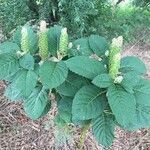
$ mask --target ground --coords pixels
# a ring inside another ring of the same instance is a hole
[[[55,115],[56,111],[55,106],[52,111],[43,118],[37,121],[33,121],[27,117],[26,117],[21,103],[10,103],[3,94],[6,86],[3,82],[0,82],[0,150],[76,150],[78,141],[80,134],[80,130],[76,129],[75,133],[71,136],[65,135],[69,140],[65,142],[65,140],[61,133],[64,131],[57,132],[59,131],[54,125],[53,119]],[[110,150],[150,150],[150,130],[146,129],[140,130],[136,132],[126,132],[116,127],[116,139],[113,144]],[[129,55],[133,55],[138,56],[144,61],[147,66],[148,71],[147,78],[150,78],[150,45],[146,44],[142,44],[138,42],[136,43],[124,46],[123,56]],[[102,147],[96,143],[90,131],[89,131],[85,140],[83,150],[102,150]],[[61,145],[64,141],[64,146],[61,147]],[[75,130],[74,128],[71,130]]]

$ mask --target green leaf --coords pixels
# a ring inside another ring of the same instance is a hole
[[[26,26],[28,31],[28,35],[29,47],[29,51],[32,53],[36,53],[38,49],[38,36],[37,35],[33,30],[31,26]],[[22,28],[20,28],[22,27],[18,28],[15,32],[13,36],[13,41],[18,44],[19,47],[21,47],[21,40],[22,36],[21,32]]]
[[[109,75],[107,74],[102,74],[97,76],[93,79],[92,83],[97,86],[101,88],[106,88],[110,86],[111,84],[112,86],[113,81]]]
[[[6,88],[4,95],[6,96],[6,97],[12,101],[19,101],[24,100],[24,95],[21,94],[23,93],[19,93],[21,92],[17,89],[11,84]]]
[[[28,96],[36,85],[38,78],[37,74],[33,71],[31,71],[31,70],[27,72],[25,78],[24,77],[25,82],[24,83],[25,87],[24,91],[26,96]]]
[[[88,38],[82,38],[75,40],[73,43],[73,47],[70,51],[71,56],[75,56],[79,55],[90,56],[94,53],[90,48],[89,45]]]
[[[26,54],[20,58],[19,62],[21,67],[23,67],[25,69],[29,70],[33,70],[34,68],[34,60],[33,56],[28,53],[29,54]]]
[[[61,118],[67,123],[71,123],[72,113],[71,114],[72,108],[72,99],[68,97],[64,97],[58,102],[57,106],[58,104],[58,113]]]
[[[10,100],[13,101],[19,101],[24,100],[25,97],[22,92],[19,91],[21,90],[18,90],[13,82],[15,82],[18,78],[22,72],[22,70],[19,70],[18,72],[6,79],[5,80],[10,82],[12,84],[9,84],[5,91],[4,95]]]
[[[105,91],[102,90],[93,85],[89,85],[81,88],[76,94],[73,100],[72,111],[73,119],[78,120],[86,120],[94,118],[101,114],[105,108],[107,104],[107,100],[104,94]]]
[[[106,39],[98,35],[91,35],[89,38],[89,43],[90,47],[94,52],[97,56],[104,56],[106,51],[109,49]]]
[[[140,105],[137,105],[136,113],[135,115],[134,122],[133,122],[126,128],[124,128],[130,131],[135,131],[142,128],[150,128],[150,109],[149,105],[148,107]]]
[[[17,28],[13,35],[13,40],[12,38],[13,42],[15,42],[20,48],[21,46],[21,37],[22,37],[21,33],[22,27],[17,27]]]
[[[83,85],[87,85],[88,83],[88,81],[83,77],[77,75],[71,72],[69,72],[68,76],[65,82],[58,87],[57,88],[57,92],[58,90],[59,94],[70,97],[74,97],[74,96],[77,92]]]
[[[138,104],[146,106],[150,106],[150,80],[142,79],[141,79],[137,85],[137,87],[136,85],[134,89],[135,95],[135,97]]]
[[[77,74],[87,78],[92,79],[98,75],[101,74],[106,73],[106,69],[103,64],[103,63],[97,60],[84,56],[78,56],[74,57],[66,61],[67,67],[73,72]]]
[[[37,34],[33,31],[32,27],[28,26],[28,30],[29,40],[29,51],[32,53],[36,53],[38,49],[38,38]]]
[[[123,58],[122,58],[121,62],[121,66],[120,71],[123,72],[133,71],[139,74],[146,74],[147,70],[146,72],[146,67],[144,63],[138,58],[133,56],[128,56]]]
[[[47,88],[51,88],[49,89],[55,88],[62,84],[65,80],[66,79],[68,74],[68,70],[64,62],[63,61],[57,62],[59,63],[50,61],[45,61],[41,66],[39,72],[40,77],[43,85]]]
[[[16,56],[11,54],[0,54],[0,80],[1,80],[13,75],[14,74],[19,70],[19,65],[18,60]]]
[[[121,85],[126,91],[130,93],[134,93],[134,89],[133,91],[134,88],[138,83],[140,79],[140,76],[136,73],[132,71],[130,72],[129,72],[123,75],[123,79],[121,83]]]
[[[24,109],[27,114],[30,118],[35,120],[36,119],[40,118],[43,114],[44,111],[47,106],[49,100],[48,99],[48,93],[43,89],[39,88],[35,88],[29,97],[30,98],[27,98],[24,102]]]
[[[57,127],[61,127],[61,128],[65,126],[66,126],[66,122],[63,120],[59,114],[57,114],[54,119],[54,123],[55,123]]]
[[[21,97],[25,98],[29,96],[34,88],[35,88],[37,81],[38,77],[33,71],[21,70],[18,76],[16,77],[18,78],[15,78],[8,88],[5,93],[5,97],[6,96],[13,101],[16,100],[18,100],[18,98],[23,98]]]
[[[137,108],[137,113],[136,111],[137,117],[137,121],[139,125],[140,128],[150,128],[150,107],[140,106],[140,104]]]
[[[141,79],[137,85],[136,85],[134,90],[138,92],[138,91],[144,94],[150,94],[150,80],[145,79]]]
[[[95,137],[99,144],[101,144],[106,148],[107,148],[113,143],[114,137],[115,124],[113,118],[114,120],[113,116],[109,115],[101,114],[103,115],[101,115],[96,118],[92,120],[92,130]]]
[[[43,111],[41,116],[40,117],[44,116],[50,111],[51,105],[51,101],[47,101],[46,107],[45,107],[44,111]]]
[[[20,50],[20,49],[16,43],[6,41],[6,42],[0,44],[0,54],[9,53],[15,53]]]
[[[109,104],[112,110],[112,111],[116,118],[117,122],[123,126],[124,127],[128,126],[133,120],[135,113],[136,109],[136,105],[135,96],[134,98],[133,94],[127,93],[121,86],[117,85],[114,85],[108,88],[108,90],[107,95]]]
[[[6,79],[5,77],[5,81],[7,81],[11,83],[17,79],[20,74],[21,69],[19,69],[16,73],[12,75],[7,77]]]
[[[57,56],[57,52],[59,48],[59,40],[61,32],[62,27],[60,26],[53,26],[55,27],[51,27],[48,32],[48,36],[49,50],[51,55],[56,56]]]

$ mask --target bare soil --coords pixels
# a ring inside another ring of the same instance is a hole
[[[33,121],[26,116],[22,107],[22,103],[10,103],[3,94],[6,87],[4,83],[0,81],[0,150],[77,150],[77,146],[80,135],[80,129],[75,128],[73,127],[71,131],[75,131],[74,133],[70,133],[70,135],[62,136],[65,135],[63,130],[58,129],[54,124],[53,119],[56,114],[56,110],[55,106],[45,117],[37,121]],[[119,128],[116,128],[116,139],[110,149],[111,150],[150,150],[150,130],[143,129],[136,132],[127,132]],[[147,66],[148,71],[147,78],[150,78],[150,45],[142,45],[138,43],[135,44],[131,44],[125,47],[123,52],[123,56],[130,55],[138,56],[144,61]],[[96,143],[90,131],[89,131],[85,140],[83,150],[104,150],[101,146]]]

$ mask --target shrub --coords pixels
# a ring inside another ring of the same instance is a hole
[[[149,9],[150,4],[149,0],[133,0],[133,2],[132,3],[137,6],[143,8]]]
[[[3,29],[5,34],[7,34],[8,37],[10,32],[17,26],[23,25],[27,22],[35,19],[34,23],[39,20],[45,20],[51,25],[58,24],[58,23],[68,27],[73,36],[75,32],[77,37],[78,36],[82,36],[88,30],[88,26],[87,21],[89,15],[95,16],[94,15],[96,12],[94,4],[95,3],[90,0],[57,0],[59,1],[53,0],[14,0],[10,2],[9,0],[1,0],[0,8],[1,10],[0,14],[1,18],[1,25]]]
[[[29,9],[26,3],[26,0],[0,0],[0,21],[1,19],[0,25],[6,35],[10,34],[8,33],[10,32],[17,26],[23,25],[28,21],[35,18],[35,13]]]
[[[136,0],[136,7],[130,6],[125,7],[127,8],[120,8],[117,4],[114,11],[110,2],[111,1],[101,0],[100,1],[94,0],[52,0],[14,0],[10,2],[9,0],[1,0],[0,6],[1,12],[0,11],[1,26],[7,36],[9,36],[11,31],[17,26],[23,25],[32,20],[32,23],[36,24],[40,20],[45,20],[50,25],[60,24],[68,28],[69,33],[72,38],[78,38],[84,36],[88,36],[92,34],[98,34],[105,37],[110,40],[114,37],[121,35],[123,36],[125,41],[130,42],[137,40],[137,35],[134,34],[141,30],[146,30],[149,26],[149,13],[148,9],[146,10],[144,6],[139,3],[139,0]],[[143,0],[142,3],[143,5]]]
[[[48,29],[47,30],[45,22],[42,22],[38,33],[34,32],[30,26],[26,26],[16,31],[12,39],[1,44],[0,47],[0,79],[8,81],[9,83],[4,95],[12,102],[22,100],[24,109],[27,115],[34,120],[39,118],[47,114],[51,107],[51,101],[49,97],[49,94],[53,93],[57,102],[58,112],[55,120],[56,124],[62,127],[71,123],[82,126],[84,132],[91,126],[94,135],[99,143],[105,147],[109,147],[113,141],[115,136],[114,133],[115,126],[119,126],[127,130],[132,131],[141,128],[146,128],[150,127],[150,103],[149,99],[150,95],[150,81],[145,78],[146,72],[146,68],[143,62],[139,58],[132,56],[121,58],[120,54],[122,48],[123,38],[119,37],[112,40],[110,47],[104,37],[97,35],[92,35],[88,37],[78,39],[69,44],[67,29],[59,26],[55,26]]]
[[[138,38],[142,38],[141,35],[140,31],[142,32],[148,29],[149,28],[150,20],[148,16],[149,16],[149,11],[148,11],[145,9],[141,9],[137,7],[134,7],[131,5],[124,7],[122,7],[116,6],[114,11],[113,13],[112,8],[110,5],[106,4],[101,5],[99,4],[96,9],[98,10],[98,12],[96,16],[90,18],[87,24],[89,25],[88,32],[87,30],[88,35],[98,33],[102,36],[103,36],[110,40],[111,39],[120,35],[121,35],[124,37],[124,41],[127,42],[133,42],[139,40]]]
[[[58,4],[60,20],[59,21],[62,25],[67,27],[71,33],[72,36],[76,37],[80,37],[84,35],[89,31],[89,27],[90,27],[88,23],[89,19],[89,17],[93,17],[97,14],[97,10],[95,6],[96,1],[86,0],[59,0],[59,4]]]

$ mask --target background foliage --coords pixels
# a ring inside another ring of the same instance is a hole
[[[1,19],[0,25],[3,29],[5,33],[6,34],[7,34],[15,28],[16,26],[25,24],[28,21],[34,18],[35,18],[35,13],[29,9],[26,3],[26,0],[10,0],[12,1],[8,0],[0,0],[0,21]]]
[[[49,25],[51,26],[55,24],[61,24],[62,26],[66,26],[73,37],[77,37],[86,36],[94,33],[98,33],[103,36],[107,37],[108,39],[112,39],[114,36],[123,35],[127,42],[131,41],[136,40],[137,36],[136,33],[142,30],[146,30],[150,22],[149,15],[150,14],[149,7],[149,0],[134,0],[129,2],[134,5],[126,5],[125,7],[121,7],[121,4],[119,0],[116,6],[111,0],[69,0],[11,0],[13,1],[5,0],[0,0],[0,15],[1,25],[6,35],[9,36],[9,34],[15,27],[19,25],[23,25],[30,20],[35,20],[31,22],[35,24],[35,23],[42,19],[46,20]]]

